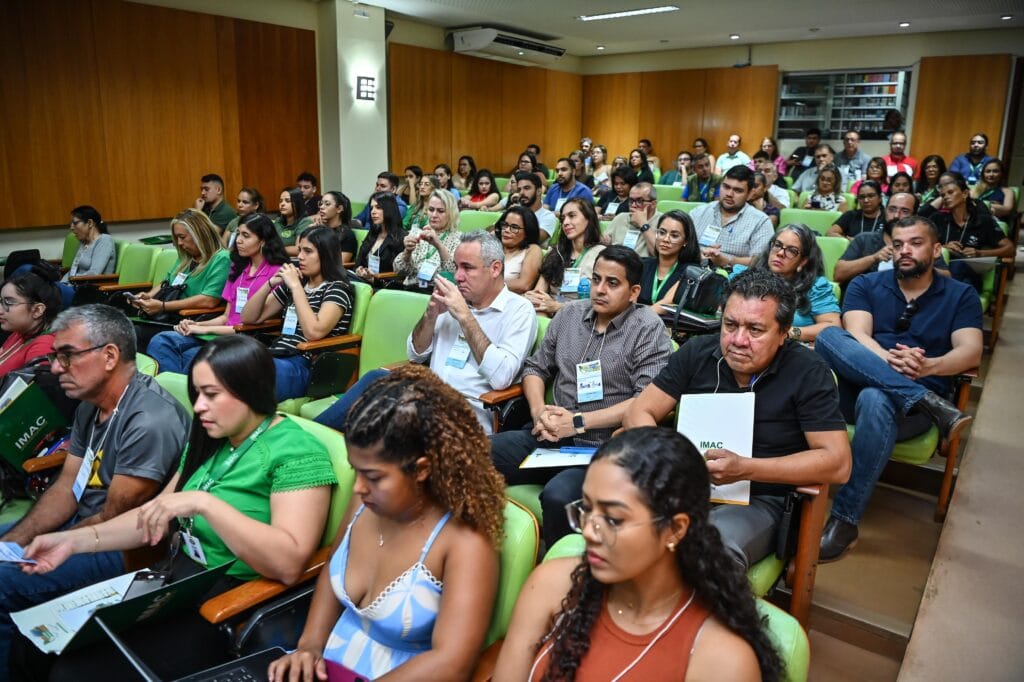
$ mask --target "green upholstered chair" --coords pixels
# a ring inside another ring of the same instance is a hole
[[[186,409],[190,415],[193,413],[193,406],[188,394],[188,375],[170,372],[160,372],[155,377],[158,384],[179,401]]]
[[[792,223],[803,223],[820,235],[825,236],[831,227],[842,214],[837,211],[828,211],[808,209],[790,208],[781,210],[779,223],[780,227]]]
[[[369,229],[362,229],[356,228],[352,230],[357,242],[357,250],[361,247],[368,234]]]
[[[79,243],[73,232],[69,231],[65,236],[60,264],[63,270],[69,269],[74,260],[79,244]]]
[[[491,621],[486,637],[484,647],[489,646],[505,636],[516,600],[525,582],[537,561],[539,542],[539,527],[534,517],[514,501],[507,501],[504,513],[504,535],[499,559],[500,565],[500,575],[497,594]]]
[[[790,198],[790,208],[802,208],[799,204],[799,195],[795,191],[791,189],[787,189],[788,194]],[[792,184],[791,178],[790,180],[790,184]]]
[[[817,236],[816,239],[818,245],[822,252],[826,279],[834,282],[834,270],[836,264],[846,250],[850,243],[845,237]]]
[[[97,275],[86,275],[71,277],[69,282],[76,285],[83,284],[103,285],[116,283],[121,284],[146,280],[150,275],[153,263],[160,249],[140,243],[122,242],[115,242],[117,263],[114,273]]]
[[[365,207],[368,202],[362,201],[351,201],[351,208],[353,217],[357,216]]]
[[[655,185],[655,189],[657,194],[657,199],[659,202],[663,200],[678,201],[682,201],[682,195],[683,187],[670,185]]]
[[[786,184],[787,188],[791,188],[795,182],[794,178],[788,175],[783,177]]]
[[[680,210],[688,214],[694,209],[702,205],[702,202],[695,202],[676,200],[661,200],[660,195],[657,204],[657,210],[662,213],[665,213],[672,210]]]
[[[147,376],[156,376],[158,372],[158,362],[149,356],[142,353],[136,353],[136,365],[139,372]]]
[[[654,185],[659,181],[662,174],[660,168],[654,166],[650,166],[654,180]]]
[[[476,230],[486,230],[496,223],[501,214],[498,212],[467,210],[459,213],[459,230],[462,232],[468,232]]]
[[[155,284],[165,280],[171,269],[177,261],[177,252],[174,248],[163,249],[156,247],[141,245],[155,250],[148,272],[138,279],[132,280],[127,279],[110,284],[100,285],[100,291],[108,293],[150,290]]]

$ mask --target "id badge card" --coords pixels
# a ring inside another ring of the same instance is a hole
[[[180,531],[182,546],[187,556],[201,565],[206,566],[208,562],[199,540],[194,535],[184,530]]]
[[[621,202],[609,202],[606,207],[605,214],[611,215],[616,213]]]
[[[580,279],[580,268],[566,268],[564,272],[563,282],[560,288],[560,293],[577,293]]]
[[[418,286],[425,289],[432,281],[438,269],[438,264],[428,261],[424,261],[420,266],[417,274]]]
[[[713,225],[708,225],[703,231],[699,239],[699,244],[704,247],[710,247],[719,244],[719,239],[721,231],[721,226]]]
[[[640,230],[629,229],[626,234],[622,245],[631,249],[635,249],[641,235]]]
[[[368,269],[370,273],[376,275],[380,274],[380,257],[375,255],[368,255]]]
[[[178,286],[184,284],[187,278],[187,273],[183,271],[177,274],[174,278],[172,282],[172,286]]]
[[[86,452],[80,469],[76,476],[73,486],[73,493],[76,501],[80,501],[83,495],[89,479],[91,475],[94,461],[96,456],[93,450],[90,447]]]
[[[248,299],[249,289],[245,287],[238,287],[236,290],[236,295],[234,308],[234,312],[240,314],[246,304]]]
[[[298,320],[297,311],[293,305],[288,307],[283,321],[282,332],[283,334],[292,335],[296,334]]]
[[[802,166],[805,168],[809,168],[814,160],[812,155],[806,155],[802,161]]]
[[[894,269],[893,260],[885,260],[887,261],[882,261],[878,264],[877,271],[881,272],[882,271],[886,271]]]
[[[450,350],[445,363],[448,366],[460,369],[464,368],[470,355],[471,350],[465,338],[460,334]]]
[[[577,392],[577,403],[585,403],[603,399],[603,382],[600,359],[576,364]]]
[[[560,198],[556,200],[555,209],[554,209],[556,213],[559,213],[562,207],[567,200],[567,198]]]

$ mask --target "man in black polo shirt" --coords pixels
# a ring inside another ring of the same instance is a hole
[[[752,481],[750,505],[719,505],[711,511],[711,520],[719,530],[726,545],[745,569],[772,552],[787,493],[797,485],[846,482],[851,468],[850,449],[835,383],[829,368],[811,350],[787,338],[796,306],[795,295],[785,280],[770,271],[757,269],[740,274],[729,284],[720,337],[704,336],[690,340],[670,357],[668,365],[634,401],[623,420],[626,429],[657,424],[676,408],[682,394],[740,393],[750,391],[755,393],[752,457],[746,458],[724,449],[708,449],[705,455],[713,484],[725,484],[745,480]]]

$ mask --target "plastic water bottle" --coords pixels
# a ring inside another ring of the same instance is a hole
[[[577,293],[580,300],[589,299],[591,286],[589,278],[585,278],[581,277],[579,281]]]

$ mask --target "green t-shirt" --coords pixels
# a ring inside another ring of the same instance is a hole
[[[185,281],[185,288],[182,298],[186,298],[197,295],[205,295],[220,299],[229,272],[231,263],[229,252],[225,249],[219,249],[213,256],[205,268],[200,272],[188,275]],[[181,263],[180,258],[171,269],[167,280],[173,283],[177,271]]]
[[[222,201],[218,206],[207,213],[211,221],[221,230],[225,230],[229,222],[238,214],[230,207],[226,201]]]
[[[336,479],[327,450],[318,440],[286,416],[282,421],[261,434],[230,470],[214,483],[208,492],[251,518],[266,524],[271,522],[270,494],[337,484]],[[214,567],[236,558],[203,517],[198,516],[193,519],[192,532],[201,545],[209,567]],[[210,470],[217,471],[229,455],[230,447],[226,444],[194,473],[183,487],[182,491],[197,490],[204,483]],[[257,572],[241,561],[237,561],[228,571],[228,575],[244,580],[250,580],[259,577]]]
[[[232,233],[236,231],[240,221],[240,217],[236,216],[229,221],[226,227],[226,231]]]
[[[294,246],[301,233],[312,226],[312,217],[306,216],[299,221],[298,224],[292,227],[285,226],[283,219],[279,217],[274,220],[274,225],[285,246]]]

